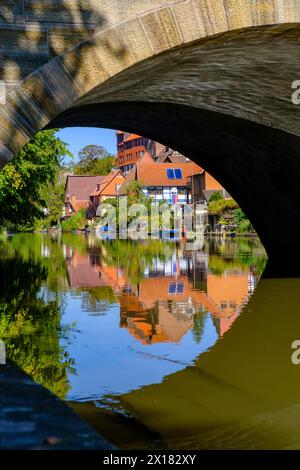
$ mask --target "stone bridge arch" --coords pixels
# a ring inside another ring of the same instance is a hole
[[[0,160],[2,167],[37,131],[46,127],[85,125],[133,130],[176,148],[204,166],[231,192],[252,220],[268,252],[275,273],[296,274],[295,257],[289,261],[284,254],[287,246],[297,246],[300,223],[300,171],[299,108],[291,102],[292,82],[300,78],[300,0],[290,0],[137,0],[84,0],[50,1],[44,4],[36,0],[7,1],[0,8],[0,31],[2,35],[0,77],[7,83],[8,91],[5,104],[0,106]]]

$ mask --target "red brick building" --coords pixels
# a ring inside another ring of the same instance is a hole
[[[150,139],[148,139],[136,134],[126,133],[122,131],[117,131],[116,135],[117,137],[117,158],[118,166],[125,174],[132,170],[139,159],[142,158],[146,151],[154,158],[154,156],[159,154],[165,147],[162,145]]]

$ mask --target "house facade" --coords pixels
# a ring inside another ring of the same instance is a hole
[[[121,131],[117,131],[117,163],[124,175],[127,175],[135,170],[140,160],[147,154],[157,163],[164,164],[170,164],[172,169],[179,170],[181,166],[185,164],[189,164],[191,161],[179,152],[152,140],[140,136],[136,134],[132,134]],[[145,188],[145,194],[150,195],[156,200],[164,199],[170,203],[176,198],[184,203],[191,202],[208,201],[212,194],[217,191],[221,191],[225,198],[230,197],[221,184],[207,172],[202,169],[197,173],[193,172],[187,183],[187,191],[185,191],[181,185],[174,184],[172,193],[170,193],[170,185],[165,185],[161,193],[162,184],[151,184]],[[175,172],[174,183],[178,183],[176,176]],[[181,173],[178,170],[177,175]]]
[[[188,182],[187,186],[189,197],[194,203],[206,201],[208,202],[211,196],[216,192],[221,192],[224,198],[229,198],[230,196],[228,193],[218,181],[213,178],[210,174],[203,170],[200,172],[191,176]]]
[[[117,137],[117,158],[118,166],[125,175],[132,170],[135,166],[138,160],[142,158],[146,151],[153,157],[158,154],[163,150],[164,146],[150,139],[143,137],[139,135],[130,133],[126,133],[122,131],[117,131],[116,135]]]
[[[136,162],[134,169],[126,175],[125,181],[120,190],[120,195],[126,194],[126,188],[130,182],[134,180],[141,183],[143,192],[147,197],[151,197],[154,202],[159,203],[164,201],[170,204],[177,204],[184,205],[191,202],[188,192],[187,186],[188,182],[193,174],[197,174],[203,171],[198,165],[190,161],[183,163],[156,163],[147,151],[140,160]]]
[[[66,218],[70,217],[75,214],[82,209],[87,211],[90,206],[90,195],[95,189],[99,184],[100,186],[105,177],[103,176],[78,176],[68,175],[66,180],[65,189],[64,210],[63,217]]]
[[[112,171],[109,175],[105,176],[103,180],[99,183],[97,185],[90,195],[90,204],[93,215],[95,215],[99,204],[104,202],[109,199],[118,197],[120,189],[125,181],[125,177],[120,169],[117,169]]]
[[[114,169],[109,175],[103,176],[67,176],[65,188],[64,213],[62,217],[67,218],[75,214],[82,209],[86,211],[88,217],[93,217],[96,213],[97,208],[100,203],[108,199],[117,197],[120,189],[125,180],[125,177],[119,169]]]

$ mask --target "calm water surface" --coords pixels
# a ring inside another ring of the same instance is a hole
[[[196,252],[187,251],[184,242],[151,241],[138,244],[124,241],[101,241],[94,236],[68,235],[58,236],[21,234],[0,238],[0,337],[5,341],[9,357],[36,380],[65,400],[94,427],[112,442],[122,448],[175,448],[179,449],[204,448],[300,448],[300,368],[291,363],[291,343],[300,337],[300,280],[260,280],[266,261],[265,253],[258,239],[208,240],[203,249]]]

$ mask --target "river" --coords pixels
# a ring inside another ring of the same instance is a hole
[[[4,341],[8,357],[15,362],[35,380],[64,400],[104,436],[120,448],[162,449],[300,448],[300,368],[291,359],[293,341],[300,338],[300,279],[261,279],[266,262],[265,251],[257,238],[217,239],[206,240],[204,248],[198,251],[187,251],[184,241],[148,241],[141,243],[117,240],[104,242],[91,235],[74,235],[19,234],[0,237],[0,338]]]

